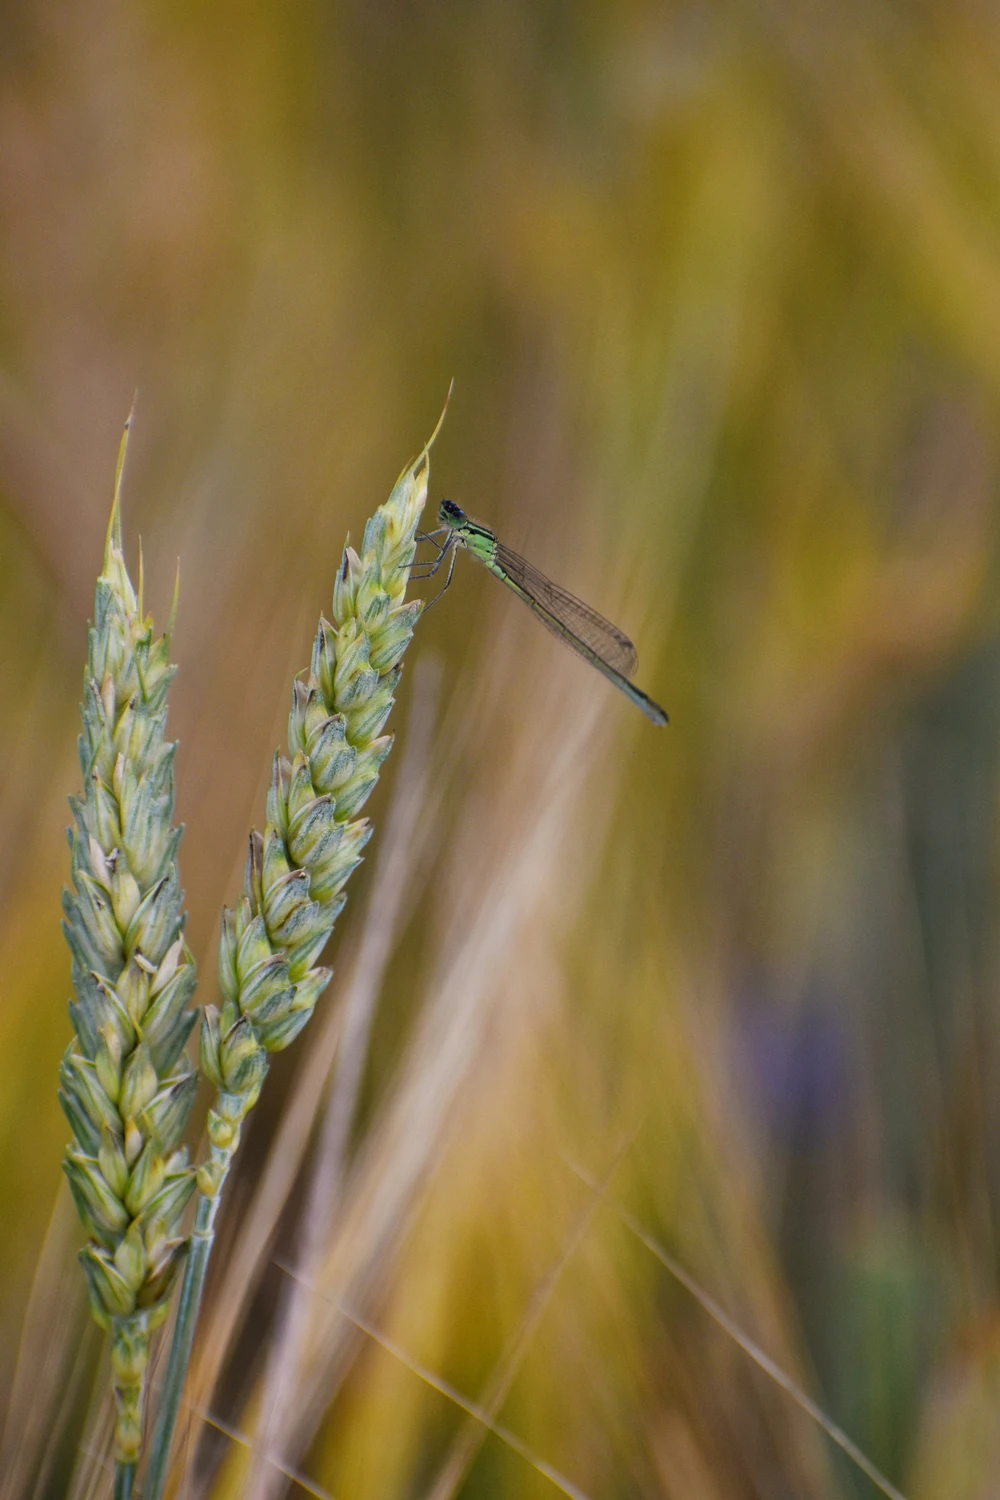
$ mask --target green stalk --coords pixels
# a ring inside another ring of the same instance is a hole
[[[177,1314],[144,1489],[147,1497],[158,1497],[163,1495],[172,1439],[179,1411],[194,1341],[208,1265],[215,1234],[215,1222],[221,1195],[200,1198],[190,1242],[190,1250],[179,1300]]]
[[[236,909],[224,911],[218,967],[223,1007],[207,1006],[203,1016],[200,1066],[218,1092],[208,1118],[209,1158],[198,1169],[199,1204],[144,1491],[145,1500],[162,1500],[174,1431],[191,1356],[220,1195],[239,1143],[242,1123],[256,1102],[267,1073],[269,1054],[287,1047],[307,1023],[333,972],[316,965],[346,899],[343,890],[372,832],[367,819],[355,816],[373,791],[393,738],[381,733],[392,708],[403,656],[423,605],[404,600],[429,478],[429,451],[441,424],[367,524],[360,555],[346,545],[334,588],[333,623],[321,617],[310,669],[294,682],[288,758],[275,755],[264,835],[252,831],[243,895]]]
[[[117,1464],[116,1469],[114,1492],[114,1500],[132,1500],[136,1471],[135,1464]]]

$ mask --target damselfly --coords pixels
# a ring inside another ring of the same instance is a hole
[[[637,668],[637,655],[634,645],[618,628],[587,605],[553,582],[518,554],[505,546],[489,528],[467,516],[457,504],[443,499],[438,514],[439,530],[422,538],[438,548],[438,557],[423,571],[426,578],[434,575],[450,555],[448,573],[441,594],[450,586],[459,547],[465,548],[492,574],[528,605],[539,620],[555,635],[597,669],[656,725],[668,724],[667,713],[629,680]]]

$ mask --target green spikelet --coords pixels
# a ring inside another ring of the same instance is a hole
[[[184,941],[177,853],[182,830],[172,827],[174,745],[165,741],[166,697],[175,670],[169,663],[169,633],[154,642],[152,619],[143,616],[141,560],[139,598],[134,591],[121,554],[120,487],[129,425],[119,455],[114,498],[89,643],[79,746],[85,792],[70,801],[76,825],[69,831],[73,888],[63,893],[64,929],[71,952],[75,1001],[69,1005],[76,1036],[62,1062],[60,1099],[75,1137],[63,1164],[90,1242],[81,1254],[94,1317],[110,1331],[117,1411],[116,1460],[129,1467],[138,1461],[142,1434],[142,1400],[150,1333],[167,1315],[170,1290],[188,1246],[176,1231],[195,1182],[186,1151],[178,1146],[198,1082],[182,1055],[197,1014],[188,1008],[197,982],[194,961]]]
[[[426,500],[431,438],[418,459],[401,475],[390,496],[368,521],[360,553],[346,545],[336,579],[331,620],[320,618],[309,671],[294,683],[287,756],[275,755],[264,834],[251,833],[244,891],[238,907],[224,912],[218,966],[223,1007],[206,1006],[202,1028],[202,1070],[220,1092],[209,1118],[210,1158],[198,1171],[198,1185],[207,1198],[217,1195],[239,1140],[240,1124],[255,1103],[267,1070],[267,1054],[287,1047],[307,1023],[332,973],[316,964],[346,899],[343,890],[372,833],[367,819],[358,815],[374,787],[393,739],[383,733],[401,674],[400,663],[423,605],[404,601],[418,523]]]

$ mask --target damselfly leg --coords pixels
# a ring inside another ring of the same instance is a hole
[[[457,556],[456,536],[447,528],[442,528],[439,532],[428,534],[418,534],[418,540],[431,542],[438,550],[438,555],[430,562],[411,565],[409,579],[421,581],[434,577],[439,571],[446,559],[450,557],[450,563],[445,582],[436,594],[424,604],[424,613],[441,598],[451,584]],[[442,544],[436,540],[443,532],[448,532]]]
[[[451,534],[450,528],[444,527],[435,529],[431,534],[419,530],[415,534],[415,540],[419,543],[428,543],[434,546],[439,552],[443,550],[443,544],[438,541],[437,538]]]
[[[432,577],[440,567],[444,557],[454,543],[453,535],[448,528],[442,527],[430,533],[416,531],[415,540],[419,543],[429,543],[435,550],[437,555],[433,558],[425,561],[415,560],[410,567],[410,579]],[[443,535],[445,539],[443,543],[437,539]]]

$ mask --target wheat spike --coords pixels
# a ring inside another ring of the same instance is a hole
[[[333,972],[317,963],[346,899],[343,890],[372,833],[367,818],[357,816],[376,783],[393,738],[382,734],[401,674],[400,663],[424,604],[404,599],[429,479],[429,451],[444,418],[444,411],[431,438],[366,525],[360,554],[346,544],[335,582],[331,620],[320,618],[309,669],[294,682],[287,757],[275,755],[264,833],[251,832],[243,895],[235,909],[224,909],[219,954],[222,1007],[206,1006],[202,1017],[201,1068],[218,1092],[208,1117],[209,1157],[197,1170],[199,1202],[144,1491],[149,1500],[159,1500],[164,1491],[172,1441],[193,1341],[222,1189],[240,1140],[240,1126],[256,1102],[267,1072],[269,1054],[286,1048],[306,1025]]]
[[[206,1006],[202,1029],[202,1069],[220,1093],[209,1116],[210,1159],[198,1171],[198,1188],[209,1198],[218,1192],[238,1143],[240,1123],[255,1103],[267,1069],[267,1054],[287,1047],[308,1021],[333,972],[316,964],[346,899],[344,888],[372,832],[367,818],[356,816],[373,790],[393,739],[381,733],[392,708],[403,657],[423,604],[404,600],[417,530],[427,493],[430,442],[367,523],[360,554],[346,544],[336,579],[331,620],[320,618],[309,670],[294,682],[287,757],[275,754],[264,834],[251,833],[243,897],[235,909],[224,911],[218,960],[223,1007]]]
[[[69,1005],[75,1036],[62,1061],[60,1099],[74,1135],[63,1164],[90,1242],[81,1253],[94,1316],[110,1333],[116,1408],[115,1455],[119,1465],[135,1466],[141,1448],[143,1388],[151,1333],[167,1316],[170,1291],[188,1244],[178,1233],[179,1219],[195,1185],[186,1150],[177,1148],[197,1086],[197,1075],[184,1061],[184,1047],[197,1016],[188,1006],[196,985],[196,968],[182,935],[184,920],[176,854],[183,829],[172,827],[174,745],[165,740],[167,692],[175,670],[169,663],[169,633],[154,641],[152,618],[143,616],[141,573],[137,599],[122,554],[120,491],[129,425],[120,449],[113,504],[89,641],[79,750],[85,792],[71,801],[75,825],[69,832],[73,886],[62,895],[76,1000]]]

